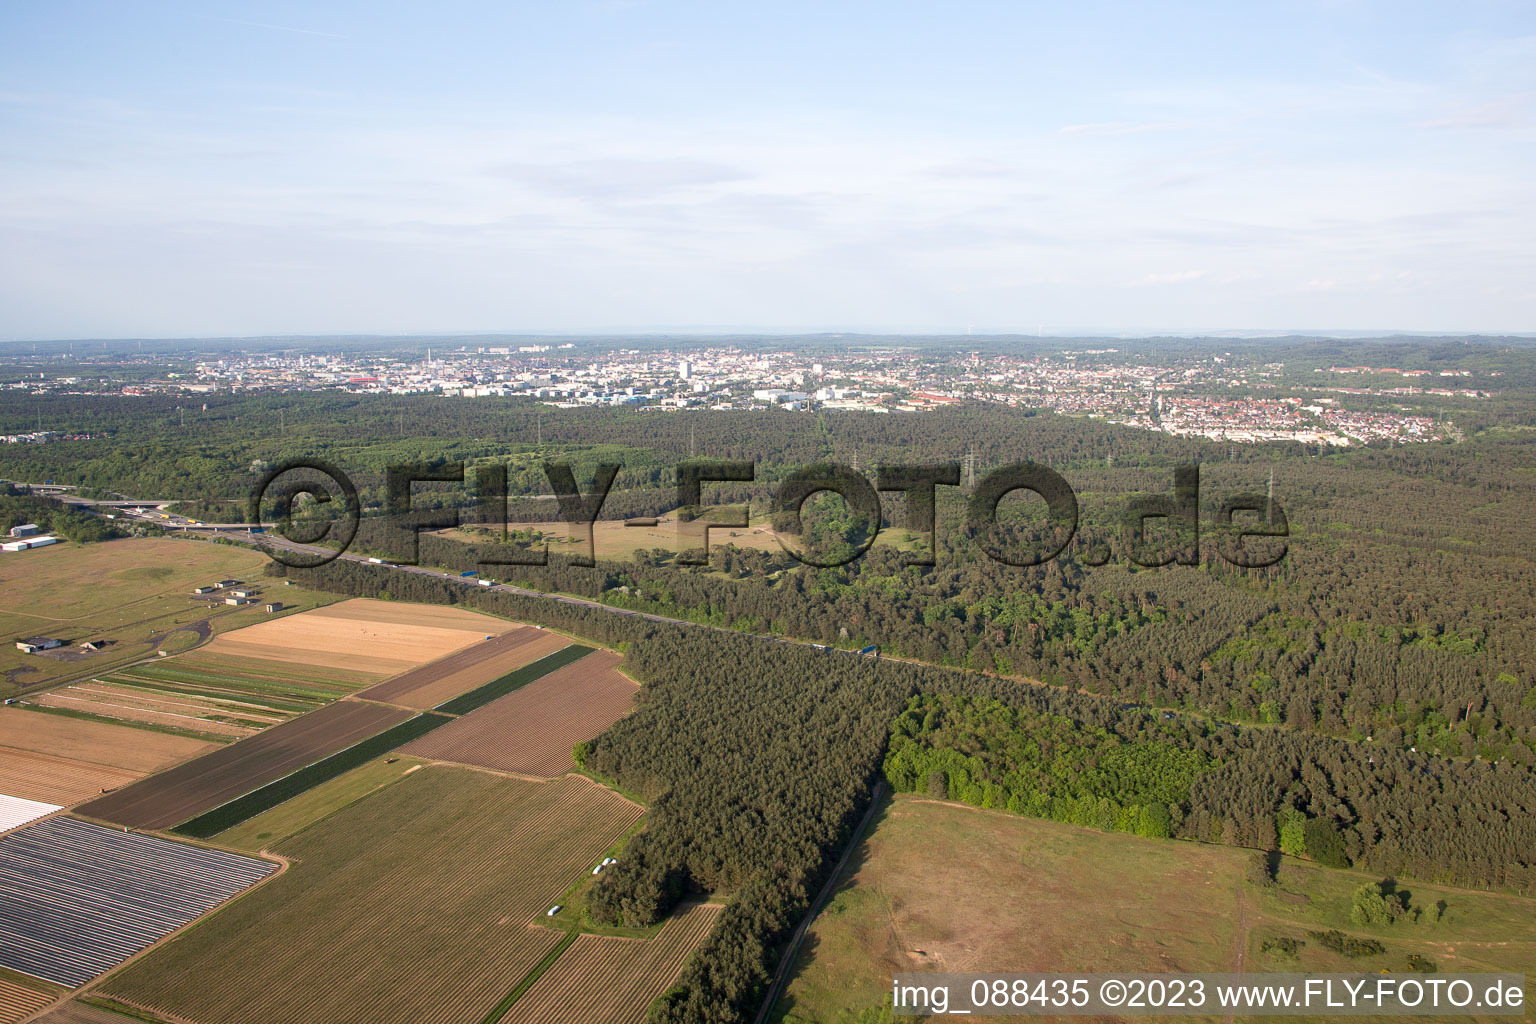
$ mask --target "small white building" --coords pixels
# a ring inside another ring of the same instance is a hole
[[[14,538],[25,537],[37,534],[41,532],[38,525],[29,523],[15,526],[10,529],[9,535]]]
[[[251,603],[249,598],[229,596],[225,598],[224,603],[231,606],[242,606]]]
[[[59,539],[51,536],[31,536],[26,538],[8,541],[0,545],[0,551],[11,552],[17,552],[39,547],[51,545],[59,543]]]

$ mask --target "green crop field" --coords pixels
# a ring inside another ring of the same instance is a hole
[[[255,852],[270,847],[372,793],[401,780],[414,768],[426,762],[399,754],[371,761],[218,834],[214,839],[217,844]]]
[[[1447,972],[1523,971],[1536,961],[1536,900],[1420,885],[1407,886],[1419,920],[1366,928],[1351,921],[1352,893],[1377,878],[1283,858],[1273,885],[1261,885],[1247,878],[1254,851],[1137,837],[901,796],[887,803],[808,935],[773,1019],[779,1024],[867,1024],[886,1021],[892,974],[911,971],[1164,972],[1405,971],[1412,954]],[[1350,959],[1308,934],[1330,931],[1377,940],[1384,951]],[[1297,939],[1294,955],[1279,951],[1275,937]]]

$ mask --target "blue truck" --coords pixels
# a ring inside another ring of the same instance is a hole
[[[460,577],[466,578],[473,577],[477,575],[477,571],[471,570],[460,573]]]
[[[857,654],[862,655],[868,655],[878,657],[878,645],[870,645],[858,651]]]

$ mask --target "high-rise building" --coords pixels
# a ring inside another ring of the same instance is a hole
[[[685,359],[679,362],[678,369],[679,375],[682,379],[686,380],[691,378],[693,369],[691,361]]]

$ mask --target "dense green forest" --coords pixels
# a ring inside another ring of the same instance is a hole
[[[1062,715],[1040,713],[998,701],[926,696],[913,698],[893,726],[884,764],[884,775],[896,792],[925,792],[930,796],[1066,822],[1166,839],[1175,833],[1188,806],[1191,783],[1215,764],[1211,756],[1178,743],[1180,728],[1170,729],[1170,739],[1157,739],[1156,719],[1133,742]]]
[[[125,529],[112,521],[67,506],[52,498],[34,495],[27,489],[0,483],[0,535],[7,535],[11,528],[25,524],[37,525],[41,533],[56,536],[78,543],[102,541],[135,533],[139,535],[157,531],[152,527],[136,524],[130,529]]]
[[[1536,521],[1536,476],[1531,471],[1536,402],[1529,390],[1510,388],[1455,413],[1470,435],[1466,442],[1318,452],[1295,445],[1224,445],[998,405],[965,405],[908,416],[762,411],[659,413],[597,409],[555,410],[526,400],[319,394],[215,396],[180,415],[176,397],[0,395],[0,422],[18,430],[39,422],[106,435],[95,440],[0,446],[0,475],[25,482],[52,479],[140,497],[180,497],[199,518],[241,519],[249,491],[266,468],[288,459],[321,458],[347,470],[369,511],[383,508],[385,468],[404,463],[487,465],[506,465],[513,522],[554,518],[545,461],[568,461],[584,488],[599,460],[622,463],[603,517],[662,514],[676,508],[675,465],[691,456],[753,461],[756,481],[710,486],[708,500],[768,511],[777,481],[799,466],[830,460],[864,466],[952,462],[974,450],[980,473],[1024,458],[1059,470],[1077,491],[1083,526],[1060,559],[1032,570],[994,563],[967,521],[965,488],[939,487],[936,565],[914,567],[905,553],[881,544],[847,566],[816,570],[785,554],[718,547],[708,568],[686,568],[665,549],[588,569],[564,563],[494,571],[544,589],[574,592],[657,613],[847,646],[878,644],[886,653],[1017,677],[1231,721],[1273,725],[1451,757],[1536,763]],[[1202,536],[1199,565],[1142,569],[1128,563],[1118,521],[1137,496],[1170,493],[1174,466],[1201,466]],[[1264,491],[1271,476],[1290,528],[1286,558],[1269,570],[1238,569],[1220,557],[1212,510],[1228,494]],[[1405,342],[1399,364],[1458,365],[1486,360],[1513,384],[1522,363],[1507,353]],[[427,537],[422,557],[464,571],[514,545],[455,546]],[[418,505],[457,504],[471,517],[476,496],[468,486],[418,489]],[[1029,535],[1029,505],[1009,498],[1001,515],[1020,542]],[[905,538],[904,496],[886,493],[884,529]],[[823,537],[839,523],[838,499],[825,514],[806,516],[808,531]],[[380,522],[365,518],[362,545],[393,551]],[[1309,344],[1332,360],[1359,357],[1358,346]]]
[[[654,1010],[659,1023],[749,1020],[776,963],[779,944],[802,916],[870,797],[873,783],[905,743],[957,752],[980,763],[972,781],[1044,767],[1050,800],[1102,796],[1122,806],[1163,804],[1173,836],[1268,850],[1297,819],[1319,853],[1336,841],[1343,862],[1378,873],[1466,885],[1531,888],[1536,876],[1536,777],[1516,764],[1453,760],[1291,730],[1238,726],[1191,715],[1165,715],[1116,700],[961,671],[827,651],[706,627],[665,624],[349,561],[309,570],[285,570],[310,585],[355,595],[467,605],[506,616],[548,623],[627,648],[627,666],[646,684],[636,710],[584,749],[587,767],[651,801],[647,826],[591,893],[594,913],[633,925],[655,921],[688,892],[710,892],[731,898],[726,912],[677,986]],[[1172,778],[1150,779],[1153,764],[1174,770]],[[1119,812],[1094,824],[1121,825]],[[1087,756],[1065,748],[1088,743]]]

